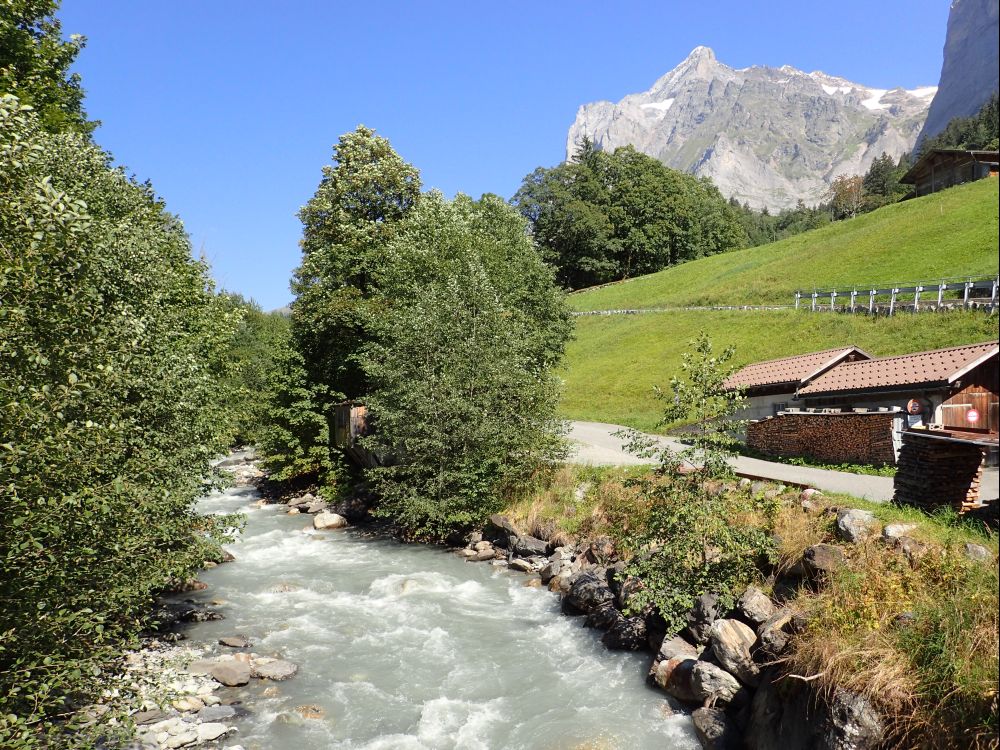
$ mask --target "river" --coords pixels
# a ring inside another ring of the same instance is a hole
[[[228,547],[237,561],[205,571],[201,578],[210,587],[193,598],[214,604],[227,619],[196,624],[186,631],[192,644],[213,643],[223,635],[243,634],[254,640],[255,653],[280,656],[299,665],[298,676],[280,683],[255,680],[245,688],[226,689],[223,695],[242,700],[251,715],[234,721],[239,731],[223,744],[242,744],[247,750],[374,749],[397,750],[579,750],[699,749],[689,717],[670,714],[664,695],[645,686],[649,655],[607,652],[595,632],[582,627],[582,619],[561,616],[558,596],[543,589],[525,587],[525,576],[464,560],[439,548],[364,537],[352,531],[315,532],[307,515],[288,515],[283,505],[255,507],[259,496],[253,488],[241,487],[211,494],[200,502],[201,513],[245,512],[248,524],[240,538]],[[303,718],[295,708],[317,706],[319,718]]]

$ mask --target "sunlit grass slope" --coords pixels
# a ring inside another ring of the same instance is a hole
[[[664,271],[625,282],[570,295],[570,303],[575,310],[770,303],[792,304],[795,290],[826,286],[903,281],[924,281],[946,277],[996,273],[998,260],[998,181],[987,179],[894,205],[771,244],[696,260]]]

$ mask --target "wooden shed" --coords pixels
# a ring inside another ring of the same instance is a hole
[[[917,163],[900,179],[901,183],[914,185],[914,196],[926,195],[956,185],[998,175],[998,151],[951,149],[931,149],[922,154]]]
[[[356,463],[364,467],[374,467],[382,464],[377,455],[366,449],[360,444],[360,439],[370,434],[370,427],[367,408],[362,402],[350,401],[335,405],[335,419],[333,440],[335,447],[339,448]]]

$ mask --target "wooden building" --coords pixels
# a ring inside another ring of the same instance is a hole
[[[906,429],[925,428],[922,437],[934,430],[946,433],[960,431],[978,434],[976,450],[985,446],[991,464],[996,462],[996,437],[1000,420],[998,409],[1000,347],[995,341],[891,357],[872,358],[855,347],[751,365],[735,374],[726,385],[746,388],[752,403],[749,413],[756,419],[747,427],[747,445],[769,455],[806,456],[831,462],[890,464],[900,459]],[[802,376],[800,384],[791,383],[788,373],[796,373],[796,361],[807,362],[811,356],[813,364],[824,363],[820,372]],[[768,413],[768,398],[774,413]]]
[[[817,408],[906,408],[912,426],[919,423],[955,429],[973,429],[996,433],[998,429],[998,361],[1000,357],[1000,345],[992,341],[982,343],[897,356],[844,363],[829,370],[798,390],[794,400],[803,406]]]
[[[914,166],[900,179],[901,183],[914,185],[914,196],[926,195],[956,185],[998,175],[998,151],[950,149],[932,149],[925,152]]]

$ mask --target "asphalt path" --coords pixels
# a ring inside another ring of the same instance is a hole
[[[893,479],[889,478],[792,465],[739,456],[729,461],[738,475],[812,487],[829,492],[843,493],[877,502],[887,502],[893,497]],[[570,438],[575,448],[570,459],[574,463],[609,466],[623,466],[649,464],[651,460],[638,457],[625,450],[626,441],[614,433],[627,429],[621,426],[601,423],[575,421],[570,423]],[[995,467],[984,471],[980,494],[985,501],[1000,496],[1000,475]],[[659,444],[679,452],[688,447],[676,440],[660,436],[649,436]]]

